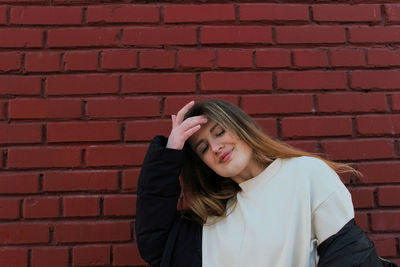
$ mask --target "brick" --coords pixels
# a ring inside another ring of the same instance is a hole
[[[239,19],[242,21],[259,21],[263,20],[270,21],[309,21],[308,5],[304,5],[288,4],[243,4],[239,5]]]
[[[68,248],[58,247],[47,247],[43,248],[36,248],[32,249],[31,260],[32,261],[31,266],[34,267],[55,267],[53,266],[62,267],[68,267],[69,255]]]
[[[6,117],[5,110],[5,102],[0,102],[0,119],[4,119]]]
[[[349,113],[358,112],[372,112],[387,111],[387,103],[385,94],[381,93],[330,93],[328,94],[321,94],[317,95],[318,107],[318,111],[323,112],[351,112]]]
[[[43,182],[43,190],[51,192],[58,191],[113,191],[118,189],[118,172],[116,171],[100,170],[102,171],[53,171],[44,173]]]
[[[59,217],[59,198],[51,197],[36,197],[38,198],[33,198],[25,199],[23,203],[23,217],[26,218],[52,218]]]
[[[350,37],[349,41],[352,43],[385,43],[400,42],[400,26],[375,26],[371,27],[367,26],[352,26],[354,27],[349,27],[349,31]]]
[[[196,28],[192,26],[188,26],[186,27],[138,27],[126,28],[124,31],[124,38],[123,43],[126,45],[166,45],[193,45],[197,43],[196,32]]]
[[[136,98],[129,98],[119,99],[115,98],[99,99],[92,99],[88,100],[87,107],[87,113],[89,117],[96,118],[107,118],[130,117],[153,116],[158,116],[160,111],[159,100],[160,99],[148,97],[138,97]],[[103,109],[106,105],[109,109]]]
[[[368,49],[367,52],[367,57],[368,65],[375,66],[400,66],[400,50],[384,49],[375,48],[373,49]]]
[[[253,118],[253,119],[256,123],[262,130],[265,133],[269,136],[273,138],[276,138],[277,136],[277,130],[276,121],[275,119],[267,118]]]
[[[291,59],[290,50],[284,49],[257,49],[255,53],[255,65],[258,67],[289,67],[291,64]]]
[[[7,6],[1,6],[0,9],[0,24],[6,24],[7,22]]]
[[[378,193],[378,200],[379,206],[400,206],[400,198],[398,197],[400,194],[400,187],[398,186],[393,186],[389,187],[383,187],[379,188]]]
[[[152,23],[159,22],[159,7],[155,5],[140,5],[137,4],[133,5],[118,5],[96,6],[89,6],[87,9],[87,22],[90,23]]]
[[[400,94],[393,94],[392,97],[392,109],[397,111],[400,110]]]
[[[95,196],[81,196],[77,197],[64,197],[63,200],[63,215],[66,217],[78,217],[99,216],[100,214],[100,198]]]
[[[392,236],[383,237],[377,236],[378,237],[373,237],[371,238],[374,244],[378,254],[380,257],[395,256],[396,256],[396,241],[395,236],[390,237]]]
[[[317,21],[350,22],[377,22],[381,21],[381,13],[379,5],[367,4],[360,4],[354,5],[346,4],[325,5],[312,5],[313,13],[313,19]]]
[[[147,146],[139,145],[130,146],[124,145],[114,145],[110,146],[102,145],[97,146],[90,146],[87,148],[86,159],[87,166],[125,166],[140,165],[143,160],[148,147]]]
[[[47,224],[37,223],[33,223],[19,222],[17,223],[4,223],[0,225],[0,243],[3,245],[10,244],[23,244],[44,243],[49,243],[49,227]]]
[[[37,193],[39,189],[39,174],[31,173],[6,173],[2,172],[0,175],[0,194],[20,194]]]
[[[125,49],[122,49],[118,50],[106,50],[102,52],[102,68],[105,69],[133,69],[137,67],[137,52],[133,50]]]
[[[324,50],[311,49],[307,49],[305,50],[295,50],[293,51],[294,63],[295,66],[304,67],[324,67],[329,65],[327,52]]]
[[[398,4],[386,4],[385,7],[386,15],[387,15],[386,19],[390,22],[399,22],[400,20],[400,5]]]
[[[127,74],[123,76],[122,81],[122,90],[124,93],[165,92],[194,92],[196,88],[196,78],[194,73],[136,73],[134,74]]]
[[[253,63],[252,62],[252,50],[234,49],[219,49],[218,52],[218,60],[217,65],[218,67],[237,68],[248,68],[252,67]]]
[[[81,7],[59,7],[42,6],[38,7],[12,7],[10,14],[10,20],[11,24],[20,24],[25,25],[29,24],[46,25],[64,25],[81,24],[83,11]]]
[[[371,218],[372,222],[371,226],[374,231],[396,231],[400,230],[400,214],[397,212],[387,212],[384,211],[380,212],[375,212],[371,214]]]
[[[362,135],[369,135],[396,134],[400,133],[400,114],[394,114],[390,115],[367,115],[357,116],[356,119],[358,133]]]
[[[123,244],[121,245],[117,245],[113,246],[114,264],[116,266],[135,265],[146,265],[146,262],[142,259],[140,255],[136,244]]]
[[[107,216],[116,216],[135,215],[136,213],[136,201],[137,197],[132,195],[118,195],[112,196],[109,195],[104,197],[104,215]]]
[[[348,136],[352,134],[351,117],[331,116],[320,116],[318,117],[290,117],[282,119],[282,137],[293,137],[316,136],[314,137],[323,136]]]
[[[143,69],[171,69],[175,67],[175,56],[176,52],[172,50],[146,50],[140,52],[140,67]]]
[[[81,165],[81,149],[76,147],[17,147],[8,149],[8,168],[27,168],[31,167],[35,168],[46,167],[76,167]]]
[[[267,26],[204,26],[201,27],[200,38],[202,44],[216,44],[220,43],[224,44],[229,43],[272,43],[272,32],[271,27]]]
[[[330,89],[346,89],[347,85],[346,73],[342,71],[333,71],[335,72],[327,71],[284,71],[276,73],[277,83],[277,87],[281,89],[285,89],[290,90],[294,89],[305,90]]]
[[[57,243],[73,243],[96,242],[105,242],[126,241],[130,240],[131,232],[130,228],[131,224],[130,222],[124,222],[114,221],[110,222],[94,221],[92,222],[73,222],[59,223],[55,224],[54,231],[54,238]]]
[[[75,122],[47,123],[47,142],[71,142],[94,141],[117,141],[121,139],[121,128],[119,122]]]
[[[11,28],[0,29],[0,36],[3,36],[0,40],[0,48],[36,48],[42,46],[43,35],[43,31],[40,29]]]
[[[365,232],[369,232],[368,219],[367,213],[363,212],[360,212],[356,211],[355,214],[355,220],[357,225]]]
[[[140,170],[138,169],[135,169],[131,170],[126,170],[122,172],[122,187],[123,191],[128,192],[137,192],[137,187]]]
[[[178,63],[180,67],[187,68],[209,68],[215,65],[216,59],[215,51],[211,49],[193,49],[191,50],[180,50],[178,53]]]
[[[64,119],[73,118],[77,118],[81,117],[82,112],[82,108],[81,101],[77,99],[16,99],[9,101],[9,117],[13,119],[33,119],[60,118]]]
[[[41,91],[41,77],[29,76],[22,76],[12,75],[8,76],[0,76],[0,95],[40,95]]]
[[[110,28],[69,28],[65,29],[48,29],[48,40],[47,42],[49,47],[99,47],[114,46],[119,44],[118,37],[120,33],[120,29]]]
[[[63,58],[64,62],[63,62],[65,70],[79,71],[80,70],[96,70],[98,66],[98,52],[86,51],[80,51],[78,52],[72,51],[68,52],[66,52]]]
[[[59,71],[60,69],[60,55],[59,53],[47,52],[40,52],[38,53],[26,53],[25,60],[25,70],[28,72],[50,72]]]
[[[363,66],[367,63],[365,63],[364,51],[360,49],[332,49],[330,50],[331,60],[331,65],[336,67],[337,66],[341,67],[356,66]]]
[[[357,208],[369,208],[374,207],[374,188],[351,188],[349,190],[351,194],[354,207]]]
[[[400,183],[400,163],[396,162],[392,162],[374,162],[358,163],[357,168],[364,176],[359,178],[361,183]]]
[[[101,266],[110,264],[110,247],[105,245],[89,245],[91,246],[74,247],[73,250],[73,266],[97,266],[101,265]]]
[[[24,248],[13,248],[9,247],[11,248],[1,248],[0,251],[0,266],[25,267],[26,267],[28,263],[28,250]]]
[[[7,53],[0,53],[0,71],[6,71],[4,72],[11,71],[20,70],[21,64],[21,53],[9,52]],[[1,7],[0,9],[1,11]]]
[[[211,4],[191,5],[186,5],[166,5],[164,8],[164,22],[169,23],[201,22],[222,21],[235,21],[235,12],[233,4]]]
[[[292,113],[311,113],[313,110],[313,100],[312,95],[253,95],[249,96],[242,96],[242,108],[246,113],[251,114]]]
[[[277,43],[282,44],[287,44],[294,43],[292,44],[301,43],[345,43],[346,41],[345,28],[338,26],[277,26],[276,29],[276,37]]]
[[[224,91],[259,90],[272,90],[272,72],[249,72],[243,71],[241,72],[205,72],[201,73],[201,91]]]
[[[154,136],[158,135],[169,136],[171,129],[171,120],[147,120],[143,121],[127,122],[125,129],[125,140],[130,141],[147,141],[151,140]]]
[[[318,143],[315,141],[305,141],[293,140],[289,140],[284,142],[298,149],[312,153],[318,153],[318,151],[317,147]]]
[[[42,125],[38,124],[20,124],[13,123],[9,124],[0,124],[0,143],[6,144],[15,143],[40,143],[42,140]]]
[[[20,210],[19,207],[20,201],[19,199],[11,198],[0,198],[0,219],[18,219]]]

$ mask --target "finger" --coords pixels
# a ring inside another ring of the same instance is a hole
[[[197,125],[184,132],[183,137],[185,141],[196,132],[201,128],[201,125]]]
[[[178,111],[176,118],[176,125],[180,125],[183,121],[185,113],[194,105],[194,101],[190,101],[190,102],[183,107],[183,108]]]
[[[175,126],[176,118],[176,115],[171,115],[172,125],[172,130]]]
[[[183,132],[184,131],[190,130],[189,129],[194,127],[194,126],[207,123],[207,121],[208,121],[206,116],[196,116],[188,118],[187,119],[183,121],[179,127],[182,128]]]

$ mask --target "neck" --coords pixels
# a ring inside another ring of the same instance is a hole
[[[253,178],[261,173],[266,167],[265,165],[258,162],[254,159],[248,164],[248,165],[240,174],[236,176],[231,178],[234,181],[239,184],[240,183]]]

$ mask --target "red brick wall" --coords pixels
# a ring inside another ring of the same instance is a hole
[[[191,99],[222,98],[237,104],[254,117],[270,135],[312,152],[324,153],[331,159],[350,163],[364,173],[364,177],[342,176],[353,196],[357,222],[375,242],[380,255],[400,262],[400,143],[400,5],[384,1],[354,1],[353,5],[331,1],[291,1],[285,4],[269,3],[259,4],[247,1],[215,1],[212,5],[203,1],[172,1],[148,2],[130,1],[0,0],[0,266],[24,267],[117,266],[138,266],[146,264],[140,259],[135,245],[134,228],[137,177],[149,140],[156,134],[169,134],[169,116]]]

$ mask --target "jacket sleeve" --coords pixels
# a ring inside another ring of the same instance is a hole
[[[135,230],[138,248],[140,254],[144,260],[152,265],[159,266],[161,261],[170,230],[178,214],[177,207],[177,203],[181,190],[179,182],[179,176],[182,166],[184,158],[183,151],[166,148],[167,138],[160,136],[156,136],[152,141],[145,157],[138,180],[138,195],[136,207],[136,213]]]

